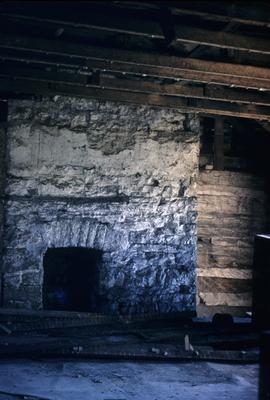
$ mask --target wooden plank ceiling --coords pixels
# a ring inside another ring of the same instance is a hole
[[[0,3],[0,95],[3,100],[13,96],[65,94],[79,96],[185,109],[211,115],[235,116],[265,121],[270,121],[270,35],[270,7],[267,2],[193,1],[182,2],[164,1],[94,1],[88,2],[72,1],[36,2],[22,1],[4,2]]]

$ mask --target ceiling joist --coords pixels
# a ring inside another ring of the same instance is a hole
[[[148,37],[152,39],[165,39],[161,24],[159,21],[129,19],[119,18],[114,16],[113,18],[108,14],[97,14],[92,13],[87,16],[87,23],[83,23],[76,21],[72,21],[72,15],[70,20],[58,19],[16,14],[4,13],[0,14],[4,18],[8,18],[31,22],[36,22],[40,24],[49,25],[51,24],[62,27],[69,26],[85,30],[94,29],[103,31]],[[266,54],[270,54],[270,42],[268,39],[260,38],[233,33],[202,29],[192,26],[179,25],[175,24],[174,28],[175,34],[175,42],[193,43],[199,45],[204,45],[222,48],[245,51]]]
[[[255,90],[248,90],[242,89],[221,87],[217,85],[193,84],[185,84],[177,82],[172,83],[163,83],[151,82],[140,79],[121,79],[110,76],[106,76],[106,74],[99,74],[99,80],[94,82],[98,87],[145,93],[153,93],[163,95],[213,100],[237,103],[243,104],[250,103],[259,105],[270,106],[270,92],[265,92],[261,93]],[[76,83],[82,85],[86,85],[93,84],[93,72],[76,74],[71,70],[60,69],[59,71],[55,70],[26,67],[21,67],[18,63],[16,67],[8,64],[4,63],[0,65],[0,76],[5,77],[24,78],[26,79],[33,78],[38,81],[64,83]]]
[[[269,5],[263,4],[256,8],[247,2],[241,3],[242,2],[233,3],[224,1],[214,2],[196,0],[198,1],[167,1],[166,4],[174,15],[195,16],[207,20],[227,23],[232,21],[241,24],[265,27],[269,27],[270,23],[268,16],[269,14]],[[138,9],[156,9],[165,2],[162,1],[157,1],[149,3],[142,1],[129,1],[129,6]],[[127,1],[117,1],[114,5],[121,7],[127,7]]]
[[[94,1],[85,3],[78,1],[63,3],[57,0],[52,3],[45,1],[35,3],[26,1],[2,2],[0,6],[0,94],[2,98],[24,94],[51,95],[57,94],[92,97],[102,100],[120,101],[157,106],[179,108],[203,114],[250,118],[265,121],[270,121],[270,71],[267,66],[270,58],[270,8],[265,2],[255,7],[249,0],[243,7],[240,3],[184,1],[180,2],[168,1],[145,2],[131,1]]]
[[[125,50],[106,48],[81,44],[67,43],[60,40],[51,40],[33,38],[20,36],[2,35],[0,38],[0,48],[6,49],[27,50],[33,53],[60,56],[67,56],[68,58],[77,57],[86,59],[88,68],[107,69],[113,71],[169,78],[217,84],[232,85],[240,87],[261,89],[270,90],[270,70],[266,68],[238,65],[193,59],[170,56],[166,56],[158,54]]]
[[[200,99],[158,94],[159,93],[140,93],[124,89],[100,87],[96,85],[81,85],[70,83],[60,83],[56,82],[50,83],[31,78],[27,79],[23,78],[16,78],[0,77],[0,83],[1,91],[6,94],[3,96],[7,98],[9,93],[23,93],[49,95],[57,94],[78,96],[94,98],[101,100],[107,100],[132,103],[173,108],[180,108],[184,110],[188,110],[194,112],[199,112],[210,113],[214,115],[224,115],[245,118],[253,118],[259,120],[270,120],[270,108],[266,106],[261,105],[243,104],[243,105],[221,101],[213,101],[206,99]]]

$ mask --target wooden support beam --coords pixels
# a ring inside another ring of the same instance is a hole
[[[269,378],[270,372],[270,330],[262,332],[261,336],[260,345],[260,357],[259,362],[260,360],[259,381],[259,397],[257,397],[261,400],[269,400],[270,396],[270,382]]]
[[[149,66],[141,64],[136,64],[105,60],[91,60],[82,58],[69,57],[58,59],[52,54],[48,54],[46,59],[38,57],[42,53],[12,56],[3,52],[0,55],[0,60],[9,61],[21,62],[34,64],[42,66],[49,66],[69,68],[83,72],[94,70],[99,70],[107,72],[117,73],[147,77],[152,77],[174,79],[181,81],[200,83],[211,85],[213,91],[218,92],[221,88],[215,87],[219,85],[224,87],[228,86],[232,88],[238,88],[260,90],[261,92],[270,90],[270,82],[266,79],[259,79],[247,77],[239,77],[228,75],[223,75],[219,73],[212,73],[196,71],[196,70],[169,68],[161,66]],[[231,64],[223,64],[226,71],[226,66]]]
[[[47,18],[44,16],[23,15],[23,10],[22,14],[8,13],[1,12],[0,17],[9,19],[15,23],[18,21],[31,22],[48,25],[52,25],[66,27],[73,27],[82,32],[86,31],[90,32],[94,30],[98,30],[116,33],[121,33],[143,37],[148,37],[152,39],[165,39],[160,23],[158,21],[137,19],[130,16],[124,18],[120,18],[114,15],[114,17],[104,10],[104,13],[98,13],[92,12],[87,15],[87,22],[83,22],[82,19],[75,18],[71,13],[68,20],[56,18]]]
[[[230,268],[220,268],[216,267],[212,268],[199,268],[201,267],[197,268],[197,276],[198,278],[203,277],[212,278],[210,279],[217,278],[244,280],[251,280],[252,278],[252,271],[251,269],[237,268],[238,267]]]
[[[180,25],[182,26],[175,26],[175,38],[176,42],[185,42],[216,47],[245,51],[266,54],[270,54],[270,41],[266,39],[258,39],[251,36],[246,36],[233,33],[224,32],[201,29],[194,27],[187,27]]]
[[[239,279],[224,278],[212,277],[198,277],[198,287],[200,292],[224,293],[244,293],[252,291],[252,285],[251,280],[243,279],[245,280]]]
[[[239,1],[234,3],[225,1],[214,2],[212,1],[202,1],[198,0],[196,1],[183,1],[179,2],[173,1],[168,1],[168,6],[171,7],[173,13],[178,14],[185,14],[192,15],[223,22],[233,21],[245,24],[269,27],[269,17],[270,9],[268,4],[258,3],[255,8],[254,4],[243,3]]]
[[[235,306],[220,305],[216,306],[209,306],[202,304],[198,304],[196,308],[197,314],[198,317],[202,317],[211,318],[217,313],[228,313],[235,317],[247,317],[247,311],[250,311],[250,307],[243,306],[239,307]]]
[[[2,12],[1,17],[36,22],[47,25],[53,24],[59,26],[75,26],[76,28],[101,30],[110,32],[123,33],[131,35],[142,36],[159,39],[166,39],[158,21],[146,20],[137,20],[133,18],[111,18],[111,16],[103,13],[99,14],[93,13],[88,15],[87,23],[81,23],[78,21],[72,21],[72,16],[67,20],[42,17],[27,15],[7,13]],[[182,25],[175,25],[175,41],[178,42],[192,43],[230,49],[259,53],[266,54],[270,54],[270,41],[267,39],[231,33],[202,29],[195,27]]]
[[[24,52],[15,50],[16,54],[10,55],[12,54],[7,53],[3,50],[1,50],[0,55],[0,60],[6,62],[24,63],[27,65],[31,64],[32,65],[45,68],[48,66],[50,68],[67,68],[72,69],[75,71],[84,72],[89,69],[87,65],[87,60],[82,58],[73,58],[65,56],[60,59],[48,54],[46,58],[44,57],[40,57],[41,53],[37,54],[35,53],[34,55],[30,53],[25,54]]]
[[[220,118],[216,118],[215,121],[214,143],[214,169],[217,170],[224,170],[224,120]]]
[[[188,55],[188,56],[193,58],[196,57],[200,57],[202,54],[202,57],[205,53],[205,46],[200,45],[196,45],[196,46]],[[239,24],[231,21],[220,31],[223,32],[233,32],[238,29]],[[222,50],[228,52],[227,51],[226,49],[224,50],[224,49]]]
[[[52,41],[44,39],[33,38],[21,36],[20,37],[2,34],[0,38],[0,47],[4,48],[20,50],[29,50],[35,52],[50,54],[61,55],[69,57],[81,57],[90,60],[103,60],[111,62],[117,62],[126,63],[137,66],[142,65],[156,67],[160,66],[172,69],[192,71],[217,74],[221,75],[232,76],[239,78],[243,77],[247,77],[255,79],[270,80],[270,73],[268,69],[264,68],[223,63],[214,62],[181,57],[167,56],[154,53],[150,53],[115,49],[70,43],[57,40]]]
[[[245,103],[262,104],[266,106],[270,106],[270,96],[268,92],[250,91],[231,88],[226,88],[217,86],[205,85],[197,86],[178,84],[180,83],[166,84],[161,84],[150,82],[136,80],[122,79],[118,79],[102,76],[99,86],[130,91],[136,91],[144,93],[157,93],[165,95],[171,95],[184,97],[217,100],[228,102],[234,102],[243,104]]]
[[[261,104],[270,107],[270,96],[268,92],[263,92],[259,91],[215,86],[207,86],[203,84],[194,86],[193,84],[184,85],[178,82],[167,84],[162,84],[151,82],[144,80],[132,79],[120,79],[105,75],[101,75],[99,69],[94,73],[76,73],[72,70],[64,69],[43,69],[27,66],[23,63],[16,64],[4,63],[0,64],[0,76],[4,76],[22,78],[32,78],[40,81],[51,82],[74,83],[96,86],[102,88],[107,88],[144,93],[152,93],[192,98],[197,98],[214,100],[218,100],[243,104],[246,103]]]
[[[239,307],[251,307],[252,301],[252,291],[244,293],[227,293],[205,292],[199,292],[199,297],[202,305],[203,304],[209,306],[216,306]]]
[[[135,64],[115,61],[103,60],[92,60],[92,59],[86,62],[90,69],[100,69],[106,71],[112,71],[129,74],[134,74],[146,76],[150,76],[164,78],[172,78],[180,81],[197,82],[215,85],[220,85],[243,88],[265,90],[270,90],[270,80],[258,78],[244,77],[229,75],[220,73],[200,71],[200,70],[185,68],[186,67],[180,68],[168,67],[157,64],[155,66],[139,64]],[[190,59],[186,59],[188,65]]]
[[[177,57],[164,56],[159,54],[114,49],[70,43],[57,40],[52,41],[43,39],[24,37],[19,37],[3,34],[0,36],[0,47],[3,49],[10,49],[27,51],[31,51],[30,60],[45,53],[49,56],[66,57],[72,61],[72,57],[86,59],[88,68],[103,69],[126,73],[147,75],[161,77],[200,82],[266,90],[270,89],[270,73],[269,69],[249,66],[213,62],[201,60]]]
[[[127,102],[137,104],[145,104],[155,106],[174,108],[180,108],[192,112],[202,112],[215,115],[228,116],[236,116],[244,118],[263,120],[270,120],[270,114],[269,107],[250,105],[242,105],[219,101],[213,101],[205,99],[196,99],[165,95],[140,93],[122,90],[96,87],[89,85],[81,85],[69,83],[52,83],[42,82],[32,79],[10,78],[0,78],[0,91],[5,99],[10,94],[19,93],[45,95],[53,95],[57,94],[78,96],[94,98],[105,101],[108,100],[122,102]]]
[[[93,75],[90,70],[87,74],[79,73],[74,73],[74,70],[69,70],[66,66],[66,68],[47,67],[43,69],[39,68],[30,67],[26,64],[19,64],[1,63],[0,61],[0,76],[4,76],[26,78],[31,78],[42,81],[47,82],[72,83],[76,84],[86,85],[93,79]]]
[[[225,1],[214,2],[210,1],[172,1],[166,0],[165,5],[169,9],[173,15],[188,15],[198,17],[203,19],[222,22],[226,23],[232,21],[243,24],[266,27],[269,27],[269,5],[261,2],[256,5],[256,7],[252,4],[238,2],[232,3]],[[93,0],[89,3],[80,4],[81,13],[78,13],[78,5],[71,1],[66,4],[67,14],[72,15],[73,19],[87,21],[90,13],[96,13],[107,12],[110,16],[129,15],[131,14],[138,19],[146,16],[150,19],[155,19],[159,15],[160,7],[164,7],[164,1],[130,1],[122,0],[115,2],[106,2],[105,8],[103,2]],[[52,17],[52,12],[48,8],[47,2],[41,1],[37,3],[32,1],[24,1],[23,4],[19,1],[12,1],[12,3],[4,2],[1,6],[2,12],[16,14],[14,13],[36,16],[41,15],[43,18],[45,15]],[[60,1],[55,0],[53,14],[54,18],[63,18],[63,7]]]
[[[269,18],[266,17],[269,15],[269,7],[265,4],[260,3],[255,7],[251,7],[247,4],[242,4],[239,2],[235,3],[221,2],[211,2],[203,0],[205,1],[183,1],[179,2],[173,1],[167,1],[166,4],[174,15],[188,15],[198,17],[203,19],[222,22],[226,23],[231,21],[242,24],[265,27],[269,27]],[[150,2],[138,1],[129,1],[128,6],[138,7],[150,10],[154,10],[164,3],[161,1]],[[115,6],[126,8],[127,6],[127,1],[118,1]]]

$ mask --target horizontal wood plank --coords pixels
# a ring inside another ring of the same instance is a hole
[[[195,87],[191,85],[182,85],[177,83],[171,84],[159,84],[151,82],[127,79],[123,80],[119,79],[105,77],[101,77],[100,85],[104,87],[122,89],[147,93],[155,93],[187,97],[196,98],[225,101],[230,102],[245,103],[262,104],[270,106],[270,95],[267,93],[255,91],[256,90],[251,91],[213,86],[207,86]]]
[[[269,40],[265,39],[258,39],[251,36],[246,36],[233,33],[212,31],[204,29],[200,29],[195,27],[185,27],[187,26],[175,26],[176,36],[176,41],[194,43],[204,45],[237,50],[259,53],[266,54],[270,54],[270,44]]]
[[[251,4],[238,2],[234,4],[224,2],[196,1],[184,1],[179,2],[167,0],[165,4],[173,15],[191,15],[216,21],[228,22],[233,21],[240,23],[269,27],[269,20],[267,17],[269,12],[269,8],[266,4],[258,3],[255,9]],[[125,13],[131,13],[135,14],[137,18],[143,14],[156,19],[160,14],[160,6],[164,6],[164,2],[160,1],[151,2],[141,1],[129,1],[121,0],[110,4],[106,3],[105,8],[102,2],[93,0],[89,3],[83,5],[84,16],[83,20],[87,21],[87,17],[91,12],[105,10],[110,13],[108,14],[113,16]],[[24,2],[23,6],[18,2],[13,1],[11,6],[7,1],[2,9],[2,11],[16,13],[23,11],[26,15],[39,15],[43,16],[48,15],[53,16],[49,13],[46,5],[41,8],[42,2],[40,1],[37,6],[34,2]],[[59,6],[59,1],[55,1],[56,9],[54,15],[59,15],[63,18],[61,6]],[[74,3],[70,2],[68,5],[70,11],[74,10]],[[76,11],[72,15],[72,19],[76,18]]]
[[[205,292],[199,292],[199,297],[202,303],[209,306],[222,306],[245,307],[251,307],[252,303],[252,296],[251,292],[243,293],[225,293]]]
[[[248,279],[252,279],[252,270],[250,269],[227,268],[226,268],[198,268],[197,271],[197,276],[200,277],[204,277],[215,278],[213,277],[221,278],[242,279],[240,280]]]
[[[221,115],[236,116],[249,119],[252,118],[260,120],[270,119],[270,114],[269,107],[260,106],[252,107],[249,105],[242,105],[202,99],[197,99],[183,98],[175,96],[165,96],[157,94],[149,94],[95,87],[95,85],[83,85],[52,83],[48,83],[33,79],[27,79],[2,77],[0,80],[0,91],[3,97],[8,97],[8,93],[16,93],[52,95],[57,94],[79,96],[94,98],[105,101],[107,100],[140,104],[173,108],[180,108],[184,110],[196,112],[210,112],[217,115]]]
[[[201,307],[206,307],[210,316],[220,309],[224,312],[231,312],[236,315],[235,309],[240,308],[244,310],[251,307],[252,297],[252,274],[254,234],[263,231],[265,225],[266,205],[266,199],[264,189],[264,180],[254,175],[240,172],[217,171],[199,173],[198,196],[198,272],[197,284]],[[204,314],[205,310],[199,308],[199,316]]]
[[[194,59],[160,55],[160,54],[114,49],[105,48],[72,43],[68,43],[58,40],[49,41],[51,40],[32,38],[22,36],[18,37],[6,34],[2,34],[0,38],[0,47],[8,49],[25,50],[42,54],[45,53],[49,55],[70,56],[87,59],[87,68],[105,69],[122,72],[189,80],[199,82],[206,82],[214,84],[231,85],[242,87],[262,89],[270,89],[270,69],[257,67],[214,62]]]
[[[200,276],[202,277],[198,277],[197,282],[199,292],[225,293],[242,293],[251,292],[252,286],[251,280],[247,279],[222,278],[216,277],[204,277]]]
[[[170,9],[173,15],[188,15],[198,17],[202,19],[229,23],[232,21],[241,24],[258,26],[269,27],[269,20],[267,16],[269,12],[269,8],[266,4],[258,3],[255,9],[248,4],[239,2],[233,4],[229,2],[218,2],[200,1],[183,1],[179,2],[173,1],[167,1],[167,5]],[[158,9],[160,5],[160,1],[153,2],[150,4],[144,1],[129,1],[128,5],[139,7],[145,9]],[[117,2],[116,6],[127,8],[127,3],[127,2],[123,0]]]
[[[251,310],[251,307],[243,306],[238,307],[232,306],[221,306],[223,305],[215,306],[210,306],[202,304],[198,304],[196,308],[197,314],[200,317],[205,317],[209,318],[213,317],[216,313],[228,313],[235,317],[247,317],[247,312]]]
[[[268,17],[269,13],[269,5],[258,2],[256,8],[246,2],[240,2],[233,3],[224,1],[220,2],[205,1],[195,0],[196,1],[169,2],[173,13],[187,13],[190,15],[194,15],[225,22],[235,21],[236,22],[246,24],[253,24],[257,26],[264,26],[269,27],[269,21]]]
[[[92,82],[92,72],[84,73],[75,73],[71,70],[60,68],[57,71],[53,70],[30,67],[28,67],[23,63],[15,66],[9,63],[4,62],[0,64],[0,76],[13,76],[19,78],[31,78],[46,82],[77,83],[83,85],[87,85],[91,84],[96,87],[122,90],[143,93],[154,93],[162,95],[168,95],[180,97],[205,99],[210,100],[216,100],[243,104],[246,103],[261,104],[270,107],[270,94],[261,92],[255,90],[251,91],[218,87],[210,87],[203,85],[199,86],[185,85],[179,83],[167,84],[160,84],[147,81],[125,79],[121,79],[100,75],[98,83]]]
[[[41,17],[22,13],[17,14],[1,12],[3,18],[13,18],[22,19],[25,21],[32,21],[47,25],[54,24],[64,26],[72,26],[83,29],[93,29],[112,32],[122,33],[126,34],[159,39],[165,39],[160,23],[150,19],[146,20],[133,18],[124,17],[120,18],[116,15],[112,18],[108,13],[89,13],[87,21],[82,23],[78,20],[72,21],[72,14],[68,20],[56,18],[49,18],[45,16]],[[175,41],[185,42],[230,49],[266,54],[270,54],[270,42],[266,39],[258,38],[232,33],[216,31],[212,31],[207,29],[200,29],[194,26],[179,25],[175,24],[174,28],[175,32]]]
[[[264,180],[263,178],[250,173],[241,172],[225,171],[217,171],[213,170],[211,171],[200,171],[198,179],[198,184],[205,184],[208,186],[215,185],[219,185],[229,187],[243,188],[256,189],[263,190],[264,184]]]

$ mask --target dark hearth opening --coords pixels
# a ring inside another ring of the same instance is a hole
[[[43,290],[43,305],[44,309],[51,310],[84,311],[91,312],[98,312],[99,308],[99,269],[101,262],[102,252],[94,249],[78,248],[71,247],[67,248],[51,248],[46,251],[43,262],[44,269]]]

